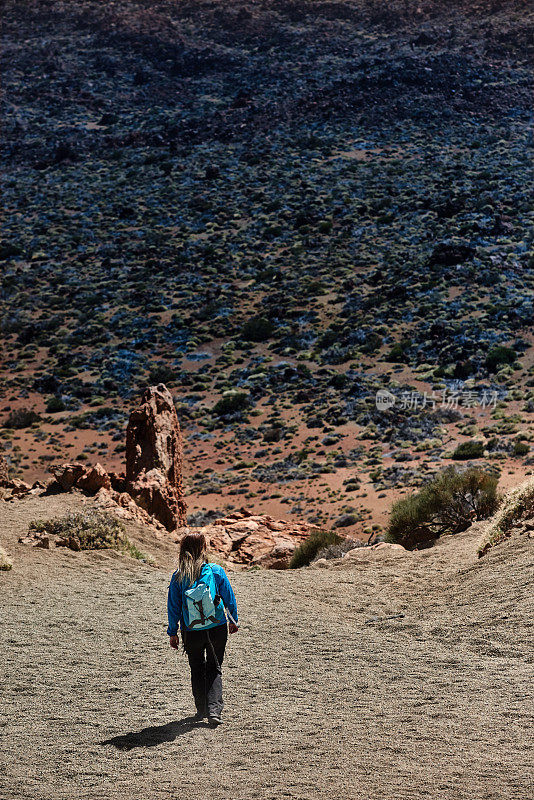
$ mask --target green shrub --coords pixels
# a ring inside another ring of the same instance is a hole
[[[215,404],[212,410],[216,415],[221,416],[245,409],[249,404],[249,396],[246,392],[232,391],[231,392],[225,393],[221,399]]]
[[[263,431],[263,441],[268,442],[276,442],[280,441],[285,437],[286,433],[286,429],[283,423],[275,422],[270,426]]]
[[[325,220],[321,220],[318,224],[318,231],[321,233],[330,233],[332,229],[332,221],[327,219],[323,219]]]
[[[478,549],[478,556],[482,557],[488,550],[508,537],[514,525],[524,519],[531,518],[534,514],[534,479],[530,478],[506,494],[502,501],[494,518],[488,526],[485,531]]]
[[[6,260],[6,259],[22,255],[22,249],[20,246],[12,244],[8,242],[0,242],[0,260]]]
[[[476,468],[469,469],[461,473],[451,466],[438,475],[418,492],[395,503],[392,507],[385,541],[401,544],[408,549],[430,546],[443,533],[457,533],[467,529],[474,520],[486,519],[494,513],[498,505],[497,488],[497,478]]]
[[[392,363],[405,363],[408,359],[406,351],[411,343],[409,340],[404,340],[399,343],[394,344],[389,352],[385,358],[386,361]]]
[[[501,366],[505,364],[512,364],[516,359],[516,354],[514,350],[508,347],[502,346],[495,346],[487,353],[486,360],[486,366],[489,372],[494,372]]]
[[[46,413],[57,413],[65,410],[66,406],[62,398],[58,396],[54,396],[49,399],[46,406]]]
[[[484,442],[472,440],[459,444],[451,456],[455,460],[465,460],[482,457],[484,453]]]
[[[32,409],[23,408],[19,408],[10,412],[3,424],[5,428],[21,429],[30,427],[33,423],[41,421],[40,415]]]
[[[148,377],[151,385],[156,385],[160,383],[166,384],[175,382],[177,378],[175,370],[165,364],[158,364],[150,368]]]
[[[108,512],[92,509],[78,512],[69,512],[62,516],[43,520],[30,521],[29,532],[59,537],[65,545],[75,550],[115,549],[142,560],[151,561],[151,558],[140,552],[134,543],[129,540],[125,533],[123,525],[119,519]]]
[[[267,340],[272,336],[274,329],[273,322],[262,316],[255,316],[247,321],[243,327],[241,332],[242,338],[246,341],[259,342]]]
[[[317,349],[321,350],[326,349],[330,347],[335,344],[339,339],[339,331],[329,328],[322,333],[319,337],[317,343]]]
[[[528,454],[530,450],[530,448],[528,444],[524,442],[519,441],[514,443],[513,452],[513,456],[524,456]]]
[[[291,569],[299,568],[310,564],[320,550],[330,545],[341,543],[342,537],[333,531],[320,531],[313,531],[308,537],[294,552],[289,565]]]
[[[332,376],[328,382],[328,385],[336,389],[341,389],[345,388],[348,382],[347,376],[343,373],[339,373]]]
[[[323,558],[328,560],[341,558],[348,552],[356,548],[364,546],[363,542],[353,539],[347,537],[342,539],[339,543],[329,545],[320,549],[313,560],[317,560]]]
[[[347,527],[357,523],[360,519],[360,515],[353,513],[346,513],[337,518],[333,526],[337,528],[342,527]]]

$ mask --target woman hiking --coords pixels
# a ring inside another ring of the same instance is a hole
[[[178,568],[173,574],[169,585],[167,606],[168,612],[168,632],[171,648],[179,649],[178,625],[182,634],[183,648],[188,657],[191,673],[192,690],[197,711],[196,718],[200,720],[207,716],[210,726],[215,727],[220,724],[223,705],[222,690],[222,665],[228,633],[235,633],[238,629],[238,616],[235,596],[223,567],[207,561],[207,538],[202,534],[187,534],[180,541]],[[225,606],[229,619],[228,626],[225,612]]]

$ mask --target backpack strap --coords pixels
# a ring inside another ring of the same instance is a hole
[[[216,593],[214,599],[214,604],[216,608],[217,608],[222,599],[221,595],[218,593],[215,575],[212,565],[210,562],[205,562],[209,565],[213,579],[215,587]],[[224,606],[224,601],[223,604]]]
[[[227,615],[232,623],[237,626],[237,624],[234,619],[232,615],[224,602],[224,601],[220,594],[217,592],[214,600],[214,604],[216,608],[222,600],[223,605]],[[215,575],[212,566],[209,562],[205,562],[210,566],[216,588],[217,588],[216,584]]]

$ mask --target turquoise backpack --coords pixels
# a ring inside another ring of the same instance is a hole
[[[216,609],[221,601],[221,597],[217,592],[213,572],[210,567],[207,573],[200,576],[188,589],[184,590],[184,602],[188,620],[187,628],[191,630],[201,630],[216,624],[220,624],[221,620],[216,617]]]

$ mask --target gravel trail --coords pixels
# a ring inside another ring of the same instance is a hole
[[[165,607],[170,562],[157,570],[109,553],[73,553],[25,548],[15,540],[42,502],[34,499],[13,507],[3,503],[0,540],[15,559],[12,572],[0,574],[2,678],[0,717],[0,797],[10,800],[126,800],[215,797],[219,800],[344,798],[368,800],[525,800],[532,796],[531,747],[532,677],[532,541],[521,536],[500,546],[481,561],[476,560],[477,529],[445,540],[435,549],[377,563],[360,563],[345,567],[279,572],[256,571],[232,573],[242,624],[240,632],[229,639],[224,674],[225,704],[224,725],[214,730],[190,720],[193,709],[186,658],[168,648]]]

